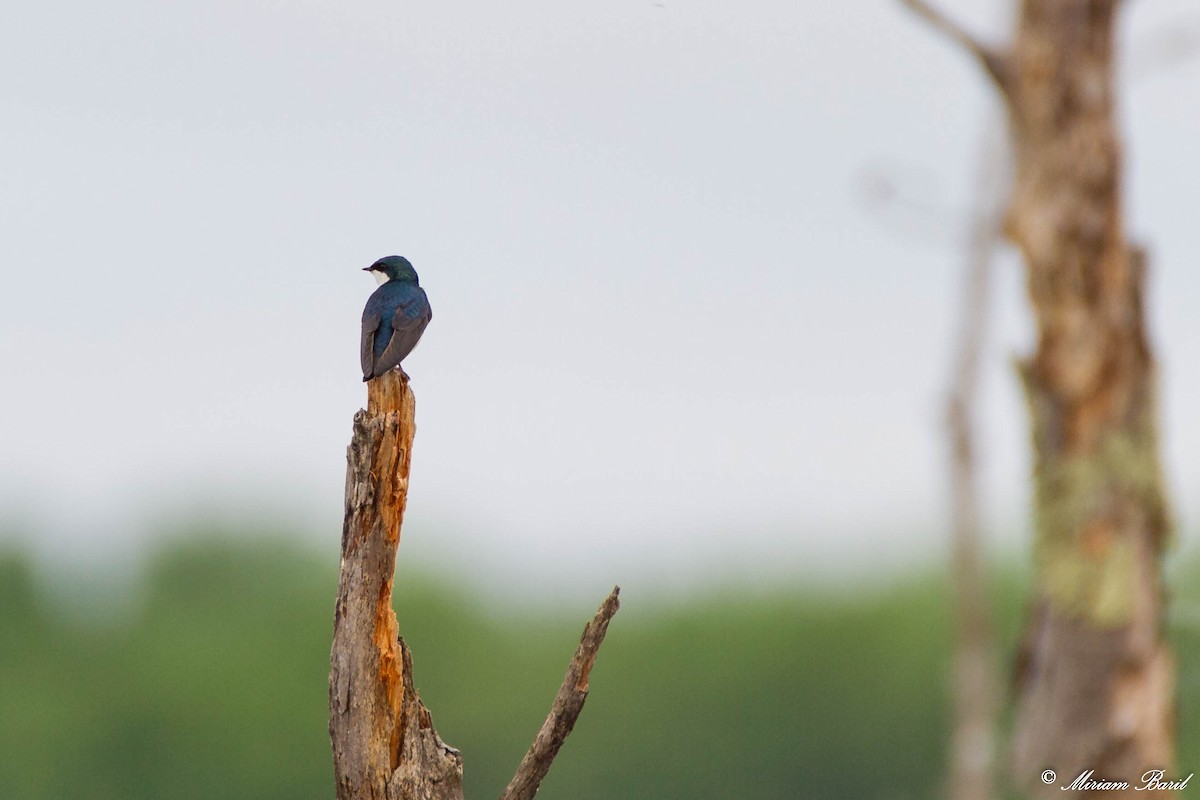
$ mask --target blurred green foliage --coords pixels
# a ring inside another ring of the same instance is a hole
[[[65,612],[61,593],[36,581],[30,561],[17,553],[0,556],[0,798],[12,800],[332,798],[326,684],[336,566],[281,542],[196,539],[175,545],[151,561],[130,609],[107,620]],[[593,673],[589,704],[538,797],[667,800],[671,798],[927,798],[939,795],[947,721],[948,609],[943,581],[927,577],[834,599],[812,594],[723,593],[687,604],[642,608],[627,593]],[[498,796],[548,709],[590,607],[529,619],[485,608],[443,581],[401,575],[397,597],[401,631],[415,651],[417,684],[444,738],[464,751],[468,798]],[[1200,706],[1200,638],[1185,612],[1175,634],[1181,668],[1181,767],[1195,768],[1200,747],[1193,721]],[[997,595],[1003,644],[1010,648],[1018,628],[1019,586],[1009,580]],[[1183,575],[1177,606],[1193,608],[1200,595],[1200,574]],[[77,589],[71,603],[100,603]]]

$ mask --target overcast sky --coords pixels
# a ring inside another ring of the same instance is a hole
[[[43,554],[86,560],[124,558],[167,517],[212,512],[251,526],[283,518],[337,551],[351,414],[366,401],[357,365],[359,313],[375,283],[359,270],[386,253],[409,256],[430,296],[436,318],[407,364],[418,400],[418,431],[405,540],[408,553],[529,587],[664,578],[684,581],[719,564],[738,572],[850,569],[916,561],[941,547],[945,512],[939,420],[962,260],[950,229],[969,201],[978,143],[994,112],[988,88],[971,63],[888,0],[837,2],[433,2],[117,1],[15,3],[0,34],[0,207],[5,288],[0,293],[0,519],[16,520]],[[1199,359],[1200,57],[1123,80],[1130,231],[1153,250],[1152,325],[1163,363],[1166,457],[1183,522],[1194,519],[1200,476]],[[1001,261],[985,384],[986,508],[1007,537],[1020,537],[1026,514],[1024,417],[1008,361],[1030,345],[1018,262]],[[1140,0],[1126,13],[1121,38],[1137,63],[1156,64],[1179,32],[1200,31],[1193,0]],[[907,216],[870,206],[863,189],[882,173],[929,209]],[[945,2],[983,35],[1003,36],[1007,2]]]

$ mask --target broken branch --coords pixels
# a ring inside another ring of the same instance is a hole
[[[600,606],[593,620],[585,626],[580,642],[549,713],[534,741],[500,800],[532,800],[563,743],[572,730],[581,712],[588,693],[588,679],[611,619],[619,608],[619,587],[614,587],[611,593]]]
[[[1007,95],[1009,79],[1009,70],[1006,56],[995,48],[985,44],[943,13],[923,0],[901,0],[901,2],[937,30],[947,36],[977,58],[997,86]]]

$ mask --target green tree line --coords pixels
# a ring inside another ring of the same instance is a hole
[[[68,604],[103,605],[104,598],[43,583],[23,554],[0,555],[0,796],[9,800],[332,798],[326,684],[336,561],[276,540],[196,538],[163,548],[141,574],[129,608],[109,618],[67,613]],[[949,608],[945,582],[930,574],[854,593],[722,591],[687,603],[654,604],[627,590],[592,677],[589,704],[538,797],[584,799],[743,798],[752,785],[755,800],[810,798],[929,798],[940,793],[948,711]],[[444,577],[407,575],[402,569],[395,596],[401,631],[415,652],[417,685],[445,739],[465,752],[467,797],[497,796],[509,778],[547,710],[590,607],[566,617],[491,609]],[[1173,632],[1180,664],[1180,766],[1185,775],[1200,762],[1200,744],[1192,723],[1200,706],[1200,621],[1181,611]],[[995,600],[1008,652],[1018,629],[1020,587],[1011,579],[998,580]],[[1187,573],[1177,580],[1177,608],[1200,596],[1200,573]]]

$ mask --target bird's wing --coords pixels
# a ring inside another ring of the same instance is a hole
[[[360,345],[360,361],[363,372],[364,380],[368,380],[374,376],[375,363],[374,350],[374,341],[376,333],[380,326],[382,318],[380,313],[372,312],[369,306],[363,315]]]
[[[409,330],[423,327],[425,321],[424,315],[418,312],[421,304],[419,297],[413,297],[402,302],[394,313],[391,322],[394,330]]]
[[[393,331],[387,346],[375,363],[375,374],[378,375],[397,366],[415,347],[431,317],[427,303],[421,313],[413,314],[415,304],[420,303],[420,298],[415,297],[406,301],[397,309],[392,318]]]

